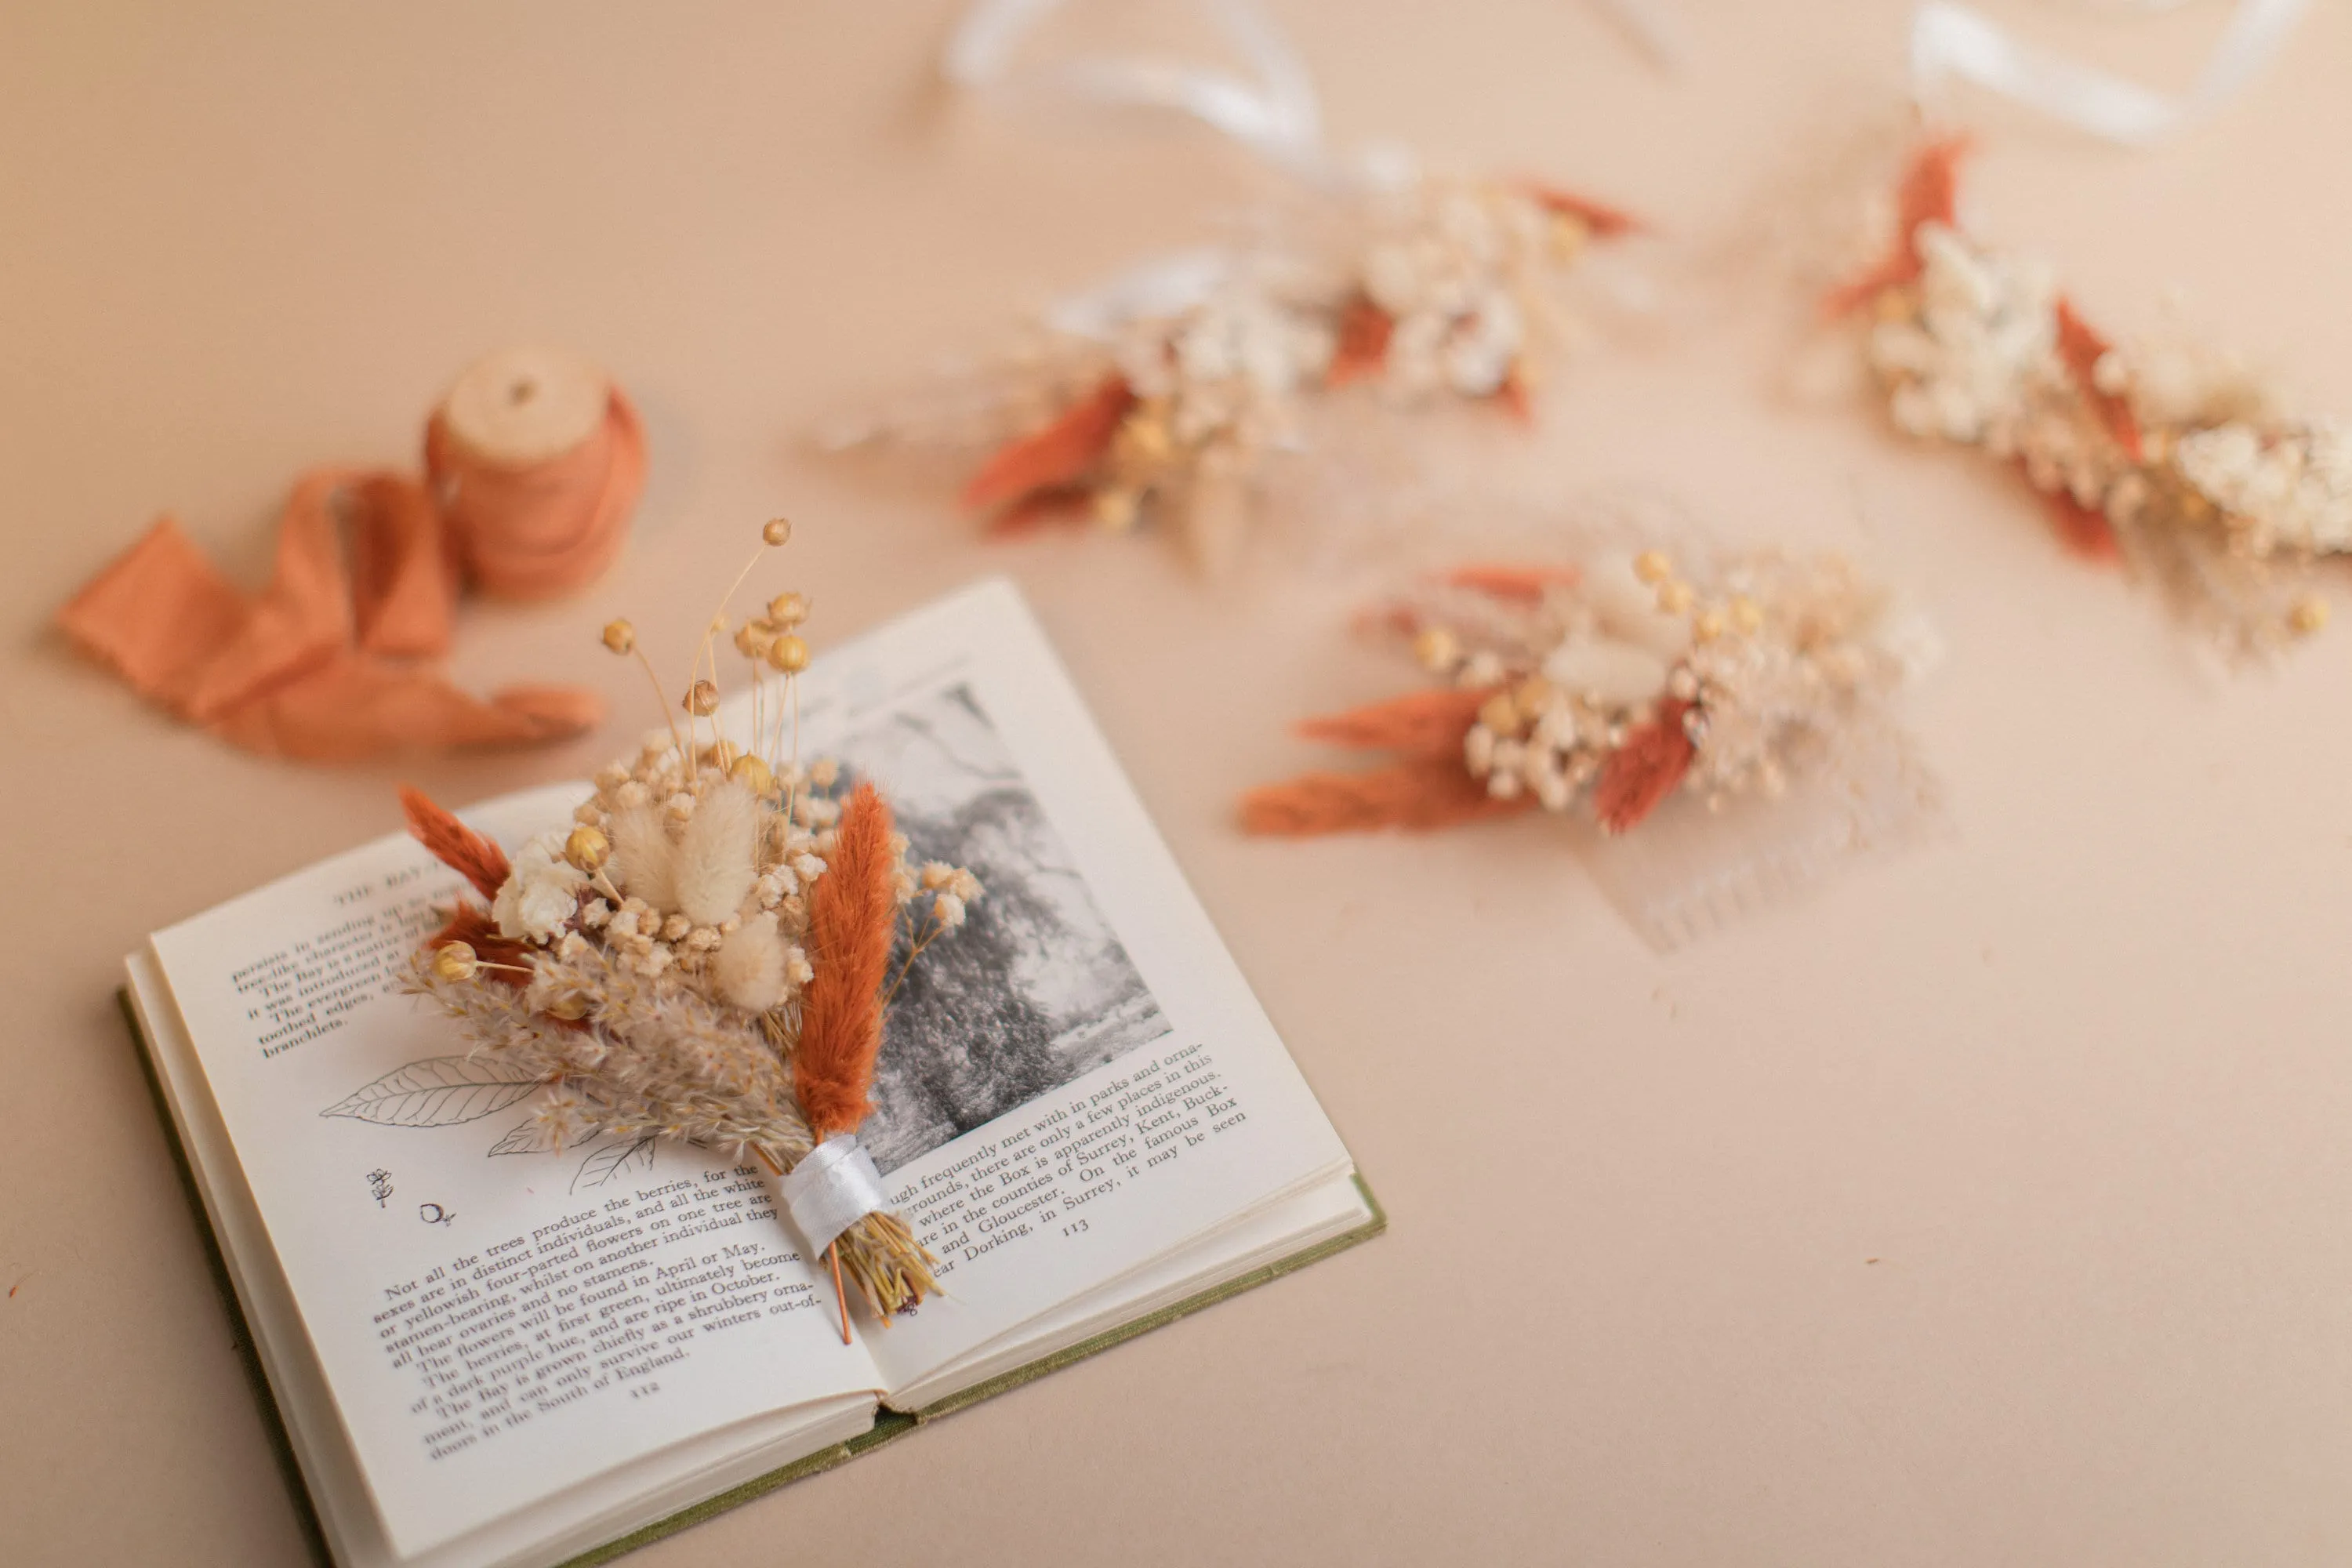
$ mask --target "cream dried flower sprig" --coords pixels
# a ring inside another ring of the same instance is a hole
[[[887,1001],[925,946],[959,925],[983,889],[968,869],[933,863],[912,870],[887,805],[869,784],[843,795],[837,765],[798,757],[798,678],[808,664],[805,597],[785,592],[730,635],[723,607],[703,639],[676,720],[601,773],[569,830],[536,837],[512,858],[414,791],[403,795],[412,830],[436,856],[466,876],[488,905],[461,905],[414,958],[407,984],[439,1004],[505,1080],[545,1086],[531,1119],[508,1135],[501,1151],[562,1148],[602,1137],[631,1150],[667,1138],[754,1156],[784,1175],[828,1140],[852,1138],[865,1113]],[[901,1220],[876,1206],[835,1237],[813,1238],[884,1319],[919,1304],[935,1287],[931,1258]],[[753,689],[750,745],[718,732],[720,637],[746,659]],[[646,664],[626,621],[604,628],[605,647]],[[784,544],[790,527],[777,521],[762,531],[765,546]],[[896,945],[908,950],[894,979],[888,957]]]
[[[2043,499],[2064,542],[2089,558],[2123,559],[2158,580],[2177,607],[2237,657],[2272,654],[2325,626],[2330,607],[2311,581],[2317,560],[2352,552],[2352,428],[2296,414],[2242,368],[2186,345],[2112,344],[2086,323],[2042,265],[1980,245],[1958,226],[1956,174],[1965,142],[1949,139],[1916,153],[1898,188],[1897,231],[1884,260],[1830,295],[1828,312],[1865,318],[1865,359],[1886,391],[1893,422],[1907,435],[1975,446],[2018,468]]]

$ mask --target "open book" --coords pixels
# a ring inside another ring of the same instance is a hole
[[[688,1144],[614,1141],[545,1149],[530,1112],[540,1090],[469,1057],[451,1023],[394,978],[461,885],[408,837],[385,837],[161,932],[128,960],[131,1004],[328,1546],[343,1567],[550,1564],[631,1545],[1380,1228],[1346,1152],[1171,858],[1015,590],[983,583],[822,658],[803,680],[802,754],[831,754],[882,784],[917,855],[971,866],[989,889],[954,941],[934,950],[892,1005],[864,1142],[881,1166],[892,1203],[940,1259],[940,1295],[886,1329],[861,1316],[844,1344],[830,1277],[803,1255],[766,1171]],[[565,822],[584,784],[503,796],[465,815],[508,846]]]

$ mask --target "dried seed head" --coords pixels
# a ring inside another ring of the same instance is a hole
[[[1676,579],[1668,578],[1656,584],[1656,601],[1660,610],[1666,615],[1681,615],[1689,609],[1695,597],[1694,591],[1689,584]]]
[[[755,755],[746,754],[736,759],[729,770],[729,775],[750,789],[754,795],[765,796],[775,785],[772,772],[762,759]]]
[[[1459,660],[1461,654],[1459,640],[1452,631],[1443,626],[1433,626],[1422,629],[1413,638],[1412,650],[1416,660],[1426,669],[1433,673],[1444,673],[1451,670]]]
[[[736,631],[733,640],[738,651],[748,658],[756,659],[763,657],[774,633],[761,622],[748,622]]]
[[[473,979],[480,967],[472,945],[463,942],[452,942],[445,944],[436,951],[432,962],[433,972],[437,978],[447,983],[460,983]]]
[[[1653,549],[1643,551],[1633,559],[1633,567],[1635,576],[1643,583],[1653,585],[1660,584],[1671,576],[1673,568],[1671,559],[1664,552]]]
[[[573,829],[565,842],[564,858],[572,866],[584,873],[593,874],[602,867],[610,857],[610,844],[607,836],[594,826],[583,825]]]
[[[810,662],[810,653],[805,641],[794,634],[777,637],[771,645],[766,655],[769,664],[780,672],[796,674],[807,669]]]
[[[761,534],[764,543],[772,547],[782,547],[789,542],[792,532],[792,523],[788,519],[780,517],[769,521],[763,527]]]
[[[779,627],[795,626],[805,621],[810,614],[809,601],[803,594],[796,591],[790,591],[778,595],[769,602],[767,617]]]
[[[2301,635],[2312,635],[2326,626],[2331,607],[2326,600],[2315,595],[2299,598],[2290,608],[2288,619],[2292,629]]]
[[[606,624],[602,632],[603,644],[614,654],[626,655],[635,648],[635,636],[633,626],[625,619],[616,619]]]
[[[707,679],[698,679],[689,688],[683,700],[683,706],[689,714],[698,717],[706,717],[714,712],[718,705],[719,694],[715,684]]]

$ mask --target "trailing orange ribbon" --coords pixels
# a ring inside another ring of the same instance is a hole
[[[299,478],[280,521],[273,579],[258,595],[247,594],[222,576],[167,514],[58,612],[58,624],[76,643],[157,704],[247,750],[313,761],[352,761],[392,752],[535,743],[577,735],[602,721],[602,698],[577,687],[516,686],[477,699],[416,662],[447,652],[462,579],[505,596],[541,596],[583,586],[616,556],[645,475],[644,436],[635,409],[614,387],[593,430],[566,449],[531,463],[500,464],[451,434],[446,408],[434,416],[425,436],[425,480],[394,470],[322,467]]]

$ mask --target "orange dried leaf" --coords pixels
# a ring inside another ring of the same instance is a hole
[[[1498,801],[1455,759],[1421,759],[1362,773],[1317,773],[1253,790],[1243,798],[1240,814],[1244,830],[1258,836],[1301,837],[1391,828],[1421,831],[1518,814],[1533,804],[1525,796]]]
[[[1529,605],[1538,604],[1549,588],[1572,586],[1580,581],[1580,573],[1575,567],[1492,563],[1475,563],[1458,567],[1444,574],[1443,581],[1452,586],[1471,590],[1510,602]]]
[[[1609,238],[1641,230],[1644,226],[1639,219],[1621,209],[1540,182],[1529,181],[1524,186],[1530,197],[1549,212],[1580,219],[1595,237]]]
[[[1349,300],[1340,318],[1333,356],[1326,374],[1326,385],[1335,388],[1376,377],[1383,371],[1395,320],[1367,298],[1360,294]]]
[[[893,885],[897,867],[891,811],[869,781],[859,783],[843,811],[828,868],[811,890],[806,945],[814,973],[803,990],[802,1028],[793,1062],[795,1093],[812,1131],[819,1140],[855,1130],[872,1109],[869,1093],[882,1032],[881,994],[899,912]]]
[[[1508,414],[1522,424],[1531,424],[1533,420],[1532,391],[1530,382],[1522,365],[1515,362],[1492,395]]]
[[[2141,433],[2126,398],[2101,390],[2096,382],[2096,366],[2112,346],[2076,313],[2070,300],[2061,297],[2056,307],[2057,349],[2080,393],[2090,405],[2113,438],[2136,461],[2141,457]]]
[[[402,786],[400,798],[410,833],[444,864],[462,874],[485,899],[494,899],[509,874],[509,859],[496,844],[471,830],[451,814],[412,787]]]
[[[1080,484],[1035,489],[1002,510],[987,524],[987,533],[993,538],[1013,538],[1037,532],[1053,526],[1084,522],[1092,492]]]
[[[1919,275],[1923,266],[1915,247],[1917,230],[1930,221],[1948,227],[1957,224],[1957,181],[1958,162],[1971,149],[1969,137],[1957,135],[1927,142],[1915,153],[1897,188],[1897,231],[1886,257],[1858,277],[1832,290],[1823,302],[1823,315],[1831,320],[1851,312],[1886,289],[1909,282]]]
[[[1124,379],[1114,374],[1039,430],[1007,443],[988,458],[967,484],[961,500],[968,510],[983,510],[1021,500],[1034,492],[1073,485],[1087,476],[1105,454],[1137,398]]]
[[[1593,800],[1596,816],[1603,828],[1613,835],[1628,831],[1648,816],[1680,784],[1695,755],[1695,747],[1683,723],[1691,704],[1672,698],[1661,705],[1656,720],[1629,731],[1623,743],[1610,754],[1596,783]]]
[[[2120,560],[2121,546],[2111,523],[2102,510],[2083,505],[2063,489],[2041,494],[2045,510],[2063,544],[2072,552],[2092,561],[2111,562]]]

